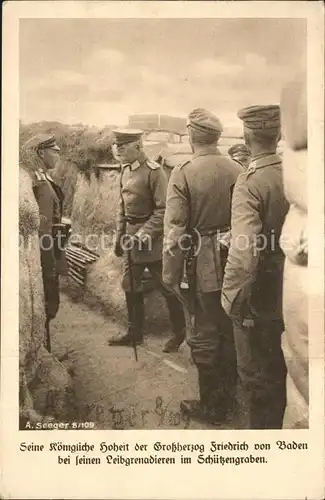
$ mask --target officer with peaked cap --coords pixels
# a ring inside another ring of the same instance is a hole
[[[234,189],[232,202],[231,241],[222,290],[222,305],[233,322],[237,359],[237,368],[243,394],[243,412],[245,428],[262,429],[272,429],[281,428],[286,401],[285,383],[286,377],[286,369],[281,348],[281,335],[283,330],[282,311],[282,280],[284,257],[279,245],[279,238],[288,207],[284,194],[282,182],[282,165],[281,158],[276,152],[280,134],[280,108],[276,105],[268,106],[251,106],[238,111],[238,117],[243,121],[245,141],[251,152],[252,156],[248,170],[240,175]]]
[[[246,145],[244,144],[235,144],[228,149],[228,154],[231,158],[232,160],[237,162],[246,170],[248,167],[250,160],[250,152]]]
[[[64,196],[62,190],[50,176],[49,171],[55,168],[59,160],[59,153],[60,149],[53,134],[38,134],[29,139],[21,148],[20,161],[29,171],[32,177],[34,194],[38,204],[40,217],[40,223],[39,234],[40,238],[41,260],[44,289],[46,315],[47,319],[47,323],[56,316],[59,306],[59,274],[67,274],[67,265],[63,248],[65,243],[66,235],[62,231],[62,217]]]
[[[187,339],[193,359],[198,371],[200,399],[192,401],[182,401],[180,409],[193,419],[214,422],[223,421],[232,404],[236,373],[235,360],[231,322],[221,307],[221,290],[226,249],[221,250],[220,239],[230,228],[230,205],[231,191],[241,170],[238,164],[220,153],[217,146],[222,130],[220,120],[210,111],[200,108],[192,111],[188,118],[188,127],[190,142],[193,152],[192,159],[174,168],[171,175],[168,186],[164,229],[163,278],[166,284],[179,292],[184,264],[184,244],[188,235],[192,240],[192,245],[187,254],[191,256],[190,260],[185,262],[190,288],[189,292],[190,306],[195,317],[195,327]]]
[[[165,210],[167,181],[166,174],[160,165],[148,159],[143,150],[141,137],[143,131],[127,129],[119,129],[114,131],[115,135],[114,154],[122,163],[120,182],[120,196],[115,249],[115,254],[120,257],[124,255],[124,265],[122,281],[122,287],[125,292],[128,315],[128,331],[124,336],[110,339],[110,345],[132,345],[134,337],[137,343],[142,343],[143,339],[144,307],[144,301],[142,287],[142,278],[145,268],[148,268],[153,278],[159,286],[166,299],[169,312],[173,335],[163,349],[167,352],[177,351],[185,336],[185,321],[182,307],[177,298],[162,283],[162,251],[163,219]],[[129,267],[130,261],[127,257],[127,251],[131,249],[131,274]],[[132,275],[132,288],[130,281]]]

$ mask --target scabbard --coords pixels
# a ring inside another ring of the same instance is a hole
[[[130,288],[132,300],[132,308],[131,306],[132,312],[131,322],[133,326],[134,325],[135,319],[135,314],[134,293],[134,285],[132,267],[132,259],[131,254],[132,250],[128,249],[127,251],[128,269],[130,285]],[[138,357],[137,350],[135,334],[134,328],[131,328],[132,332],[132,336],[133,346],[135,356],[135,360],[138,361]]]
[[[196,290],[197,286],[196,269],[196,257],[193,256],[188,264],[187,272],[188,286],[188,303],[190,312],[193,314],[195,313]]]
[[[187,335],[189,337],[191,336],[194,331],[195,322],[195,318],[194,313],[192,313],[190,309],[188,300],[180,293],[178,293],[175,289],[171,289],[171,290],[173,294],[179,301],[182,305],[183,306],[183,310]]]
[[[45,323],[46,335],[46,347],[49,353],[50,352],[51,354],[51,346],[50,329],[50,320],[51,319],[47,318]]]

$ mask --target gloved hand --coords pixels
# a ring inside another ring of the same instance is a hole
[[[255,326],[254,319],[252,318],[244,318],[242,324],[243,327],[246,328],[253,328]]]

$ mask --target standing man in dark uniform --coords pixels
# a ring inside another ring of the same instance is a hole
[[[244,123],[244,131],[245,141],[251,152],[252,158],[248,170],[239,177],[233,192],[231,230],[232,235],[222,292],[222,305],[233,322],[237,359],[238,372],[243,394],[243,413],[246,417],[245,428],[258,429],[281,429],[286,402],[286,368],[281,347],[281,335],[283,330],[282,311],[282,281],[284,256],[278,244],[281,230],[288,208],[282,184],[282,166],[281,157],[276,154],[277,146],[280,136],[280,108],[276,105],[269,106],[251,106],[239,111],[238,116]]]
[[[233,400],[236,373],[235,358],[231,323],[221,306],[221,292],[223,273],[227,250],[221,246],[220,240],[230,229],[230,205],[231,191],[241,170],[237,164],[219,152],[217,144],[222,131],[222,126],[218,118],[209,111],[199,108],[189,113],[188,126],[191,147],[194,153],[191,160],[173,169],[168,185],[167,200],[164,224],[163,278],[165,283],[179,292],[184,264],[184,242],[187,236],[196,240],[195,256],[187,273],[189,278],[191,303],[194,310],[195,326],[187,339],[193,360],[198,370],[200,401],[182,401],[181,408],[190,418],[212,422],[219,422],[224,420]]]
[[[61,189],[50,176],[48,171],[54,169],[59,159],[59,153],[60,149],[57,145],[54,134],[40,134],[31,138],[24,144],[23,149],[30,152],[34,157],[33,186],[34,194],[38,204],[40,217],[39,235],[40,239],[41,261],[44,290],[47,330],[49,327],[49,323],[56,315],[58,311],[60,302],[59,289],[59,274],[67,274],[67,264],[65,259],[64,246],[67,236],[61,223],[62,217],[64,195]],[[50,351],[49,332],[48,334],[47,345]]]
[[[164,347],[165,352],[176,352],[185,338],[185,321],[182,307],[177,298],[163,284],[161,275],[162,271],[163,220],[165,211],[167,183],[166,175],[160,165],[148,159],[143,150],[142,141],[142,131],[127,129],[115,130],[115,146],[117,157],[121,159],[122,165],[120,184],[120,198],[115,249],[115,254],[120,257],[124,255],[124,267],[122,281],[122,287],[125,292],[128,315],[128,332],[121,337],[110,339],[110,345],[132,345],[134,337],[138,344],[143,342],[144,300],[142,288],[142,278],[145,268],[148,268],[153,278],[161,290],[167,302],[173,334]],[[127,258],[127,249],[131,247],[131,274],[129,267],[130,262]],[[133,290],[129,279],[132,274]]]

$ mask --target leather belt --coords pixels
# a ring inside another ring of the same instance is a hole
[[[148,216],[142,217],[138,217],[124,216],[123,221],[131,225],[142,224],[149,220],[150,217]]]
[[[198,234],[199,233],[201,237],[206,236],[213,236],[219,233],[225,233],[231,230],[229,226],[223,226],[225,227],[214,228],[203,230],[198,230]]]

